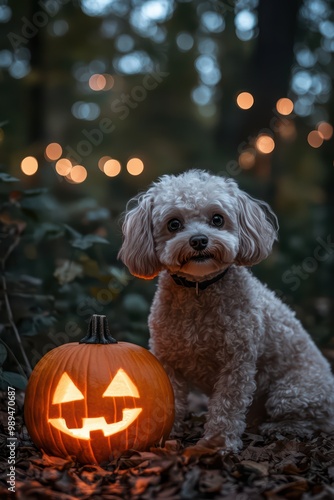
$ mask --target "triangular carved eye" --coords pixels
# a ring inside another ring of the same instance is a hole
[[[104,393],[103,392],[103,397],[118,397],[131,396],[136,398],[140,398],[137,388],[123,369],[119,369],[111,382]]]
[[[60,379],[54,394],[52,402],[53,404],[57,404],[74,401],[84,399],[84,397],[80,390],[76,386],[66,372],[64,372]]]

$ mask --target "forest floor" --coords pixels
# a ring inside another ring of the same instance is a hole
[[[188,430],[183,440],[168,440],[163,448],[155,448],[145,452],[128,451],[102,466],[79,465],[72,460],[48,456],[39,452],[30,440],[23,422],[23,393],[17,398],[16,417],[18,443],[16,465],[16,494],[8,493],[7,475],[9,467],[7,462],[8,450],[6,446],[8,435],[6,431],[7,414],[5,392],[0,403],[0,441],[1,445],[0,482],[0,499],[15,498],[22,500],[70,500],[74,499],[109,500],[212,499],[250,500],[263,499],[301,499],[334,500],[334,437],[321,433],[309,441],[279,436],[268,439],[256,434],[244,433],[244,449],[238,454],[221,455],[218,450],[193,446],[203,431],[204,416],[193,416],[188,421]]]

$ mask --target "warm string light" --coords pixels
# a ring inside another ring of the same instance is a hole
[[[250,151],[245,151],[240,154],[238,161],[241,168],[247,170],[252,168],[255,164],[255,154]]]
[[[277,111],[282,115],[286,116],[292,113],[294,106],[293,102],[288,98],[282,98],[277,101],[276,106]]]
[[[116,177],[120,173],[122,168],[121,163],[117,160],[108,156],[104,156],[99,159],[98,164],[99,169],[106,175],[109,177]],[[144,163],[140,158],[134,157],[129,159],[126,165],[127,172],[131,175],[136,176],[141,174],[144,169]]]
[[[106,176],[107,175],[109,177],[113,177],[117,176],[120,172],[121,170],[121,166],[120,162],[114,159],[110,159],[105,162],[103,170]]]
[[[45,149],[45,158],[49,161],[55,161],[59,159],[61,157],[62,153],[62,148],[60,144],[56,143],[50,143]]]
[[[55,167],[57,173],[65,178],[69,182],[75,184],[83,183],[86,179],[88,174],[86,168],[81,165],[77,165],[73,166],[70,160],[65,158],[61,158],[63,159],[58,160]]]
[[[286,140],[287,141],[293,141],[297,136],[297,132],[295,124],[292,120],[286,120],[282,121],[278,121],[278,133],[282,139]]]
[[[328,123],[323,121],[323,122],[318,123],[317,128],[319,135],[325,140],[330,140],[333,134],[333,127],[332,125]]]
[[[261,153],[264,154],[269,154],[273,151],[275,147],[275,143],[272,137],[266,134],[262,134],[257,137],[255,144],[256,149]]]
[[[104,172],[104,166],[107,161],[113,159],[109,156],[104,156],[100,158],[98,162],[98,166],[101,171]]]
[[[87,177],[87,171],[85,167],[81,165],[74,165],[68,175],[68,177],[72,182],[77,183],[81,183],[85,181]]]
[[[55,167],[57,173],[61,176],[67,176],[70,172],[72,168],[72,164],[69,159],[64,158],[57,160]]]
[[[90,77],[88,84],[89,82],[89,87],[94,91],[110,90],[113,86],[114,84],[114,80],[112,76],[107,74],[95,74]]]
[[[24,174],[29,176],[34,174],[37,172],[38,168],[38,162],[36,158],[32,156],[26,156],[21,162],[21,170]]]
[[[63,176],[69,183],[81,183],[86,180],[88,173],[86,168],[81,165],[72,165],[72,162],[67,158],[60,158],[63,150],[60,144],[56,143],[51,143],[46,146],[44,153],[45,157],[48,161],[55,161],[55,169],[58,175]],[[108,177],[116,177],[121,171],[121,164],[118,160],[114,159],[109,156],[104,156],[99,159],[98,164],[99,169]],[[28,156],[21,161],[21,171],[26,175],[32,175],[36,173],[38,169],[38,162],[36,158],[32,156]],[[144,169],[144,163],[140,158],[134,157],[129,159],[126,165],[127,172],[131,175],[134,176],[140,175]],[[244,157],[243,161],[246,161]]]
[[[318,148],[322,146],[323,142],[326,141],[330,140],[333,135],[333,126],[329,123],[324,121],[317,123],[317,128],[309,133],[307,137],[307,141],[310,146],[314,148]]]
[[[254,102],[254,98],[252,94],[248,92],[243,92],[239,93],[236,100],[237,104],[241,109],[246,110],[250,109],[253,106]]]
[[[139,175],[143,172],[144,168],[144,165],[142,161],[138,158],[132,158],[128,160],[127,165],[126,167],[129,174],[134,176]]]
[[[323,143],[323,139],[321,135],[317,130],[314,130],[310,132],[307,137],[307,140],[310,146],[314,148],[319,148]]]

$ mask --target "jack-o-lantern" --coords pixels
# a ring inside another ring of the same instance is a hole
[[[39,361],[32,373],[27,386],[25,401],[25,420],[28,431],[35,444],[49,454],[59,456],[75,456],[79,462],[95,464],[107,461],[113,454],[129,449],[144,450],[163,441],[169,435],[174,419],[174,397],[170,382],[162,366],[150,352],[139,346],[124,342],[118,342],[110,335],[105,316],[93,315],[87,336],[78,343],[65,344],[50,351]]]

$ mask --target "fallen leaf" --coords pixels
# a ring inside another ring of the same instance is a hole
[[[217,493],[220,491],[224,481],[224,479],[221,474],[221,470],[213,470],[211,471],[203,471],[199,483],[199,490],[204,493]]]
[[[186,499],[193,499],[196,495],[196,487],[199,480],[201,473],[201,469],[197,466],[195,466],[186,473],[185,476],[184,481],[181,487],[181,498]]]
[[[185,463],[188,464],[190,460],[194,461],[199,460],[201,457],[209,455],[213,455],[217,454],[217,450],[210,448],[197,444],[186,448],[183,452],[183,456],[185,457]]]
[[[62,470],[66,468],[68,468],[73,465],[73,461],[70,457],[66,459],[59,457],[52,456],[45,454],[47,453],[42,452],[42,458],[36,459],[32,459],[32,462],[36,465],[38,465],[46,467],[54,467],[58,469],[58,470]]]
[[[279,486],[275,488],[271,491],[266,493],[269,499],[271,494],[276,494],[274,495],[281,494],[285,491],[285,498],[300,498],[301,493],[308,491],[309,487],[308,482],[304,479],[291,482]]]
[[[269,466],[267,462],[259,463],[254,461],[248,460],[244,460],[240,462],[239,466],[240,466],[245,470],[249,472],[252,472],[259,475],[260,476],[267,476],[268,472]]]
[[[155,476],[152,476],[148,477],[140,477],[136,478],[135,482],[132,488],[131,489],[131,495],[141,495],[145,492],[149,485],[154,484],[158,484],[157,478]]]

